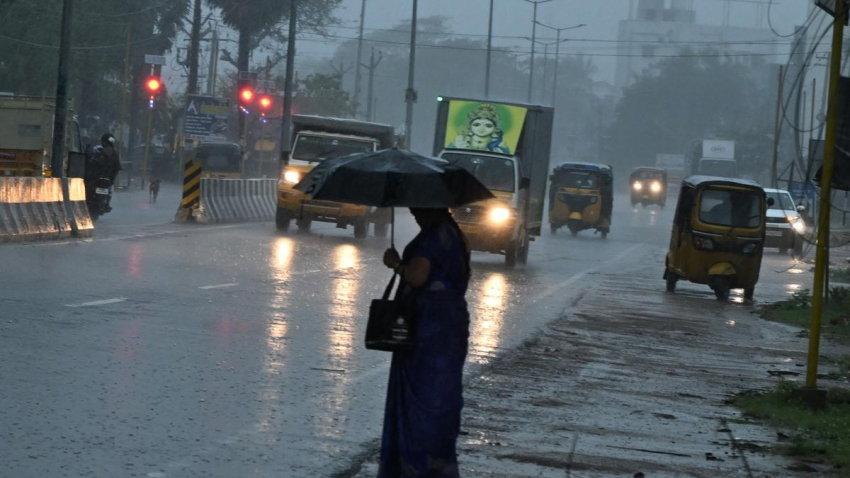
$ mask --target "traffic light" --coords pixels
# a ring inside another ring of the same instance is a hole
[[[162,88],[162,82],[160,77],[155,75],[147,78],[145,82],[145,87],[147,92],[149,96],[149,108],[154,108],[156,96],[159,94]]]
[[[247,114],[253,106],[255,101],[256,91],[255,80],[248,78],[239,78],[237,81],[237,89],[238,103],[241,110]]]

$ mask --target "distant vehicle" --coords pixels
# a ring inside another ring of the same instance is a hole
[[[505,255],[505,265],[510,267],[527,262],[531,237],[540,235],[542,224],[554,113],[553,108],[472,99],[439,97],[433,154],[469,171],[491,191],[497,198],[454,209],[453,213],[460,227],[467,236],[472,250]]]
[[[587,163],[564,163],[554,168],[551,176],[549,221],[551,233],[555,234],[559,228],[566,226],[574,237],[582,230],[595,229],[604,240],[610,231],[613,207],[613,169],[607,165]]]
[[[772,189],[764,188],[768,198],[773,199],[773,204],[767,209],[767,226],[765,247],[777,247],[782,255],[791,249],[795,257],[801,258],[805,241],[804,236],[808,228],[800,213],[806,210],[802,205],[795,207],[793,199],[789,192],[785,190]]]
[[[731,289],[742,288],[746,299],[752,299],[759,276],[764,244],[766,224],[766,209],[774,203],[757,183],[750,181],[716,177],[692,176],[683,181],[677,206],[663,277],[669,292],[675,291],[678,280],[683,279],[696,283],[709,285],[719,300],[727,300]]]
[[[699,160],[698,175],[731,178],[738,178],[737,160],[733,159],[707,158],[703,158]]]
[[[218,178],[235,179],[242,178],[244,165],[242,148],[238,143],[220,142],[204,142],[197,146],[194,153],[195,160],[201,163],[201,175],[205,178]]]
[[[290,153],[281,170],[276,218],[276,225],[279,230],[288,230],[293,218],[299,230],[309,231],[312,221],[330,222],[343,229],[353,225],[355,238],[366,238],[370,224],[374,224],[374,234],[379,237],[386,237],[391,217],[390,210],[328,201],[314,201],[295,189],[295,185],[321,161],[353,154],[387,149],[393,146],[395,137],[393,126],[355,120],[305,115],[293,115],[293,141]]]
[[[0,95],[0,176],[28,176],[43,177],[53,175],[51,155],[52,154],[55,102],[54,98]],[[66,136],[68,156],[65,168],[72,162],[80,162],[73,169],[84,169],[85,157],[79,125],[69,108]]]
[[[645,207],[649,205],[658,205],[663,209],[666,204],[668,184],[667,173],[664,169],[645,167],[637,167],[630,175],[629,183],[631,203],[632,207],[640,203]]]

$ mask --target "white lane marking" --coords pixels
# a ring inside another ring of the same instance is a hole
[[[192,234],[214,230],[239,228],[240,227],[246,227],[246,223],[226,225],[217,226],[189,227],[181,229],[164,231],[152,233],[146,233],[134,234],[100,238],[96,236],[92,238],[70,240],[50,242],[25,242],[20,244],[36,247],[51,247],[78,244],[92,244],[102,242],[108,242],[137,239],[183,234]],[[251,223],[254,224],[266,224],[264,223]]]
[[[127,298],[114,298],[112,299],[108,299],[77,304],[67,304],[66,307],[70,307],[74,308],[106,305],[123,302],[127,300]]]
[[[197,287],[202,290],[207,290],[225,288],[234,287],[238,285],[238,283],[227,283],[223,284],[211,285]]]

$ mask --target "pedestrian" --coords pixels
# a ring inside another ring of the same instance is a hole
[[[401,301],[409,304],[415,320],[415,345],[410,351],[393,353],[386,404],[378,478],[417,477],[435,477],[446,478],[459,476],[456,448],[462,406],[462,374],[468,346],[469,316],[465,295],[470,277],[470,250],[466,239],[448,209],[422,209],[409,209],[422,230],[405,249],[401,258],[395,249],[388,249],[384,255],[384,264],[399,273],[401,278]]]

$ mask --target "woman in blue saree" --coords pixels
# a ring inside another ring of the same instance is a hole
[[[459,476],[456,448],[456,443],[460,428],[460,416],[463,405],[462,390],[462,377],[469,336],[469,316],[465,296],[470,275],[470,254],[465,237],[447,209],[410,209],[422,230],[405,249],[401,258],[393,248],[386,251],[383,263],[401,274],[404,298],[412,300],[416,331],[414,348],[407,352],[395,352],[392,358],[385,413],[378,478],[416,477],[450,478]]]

